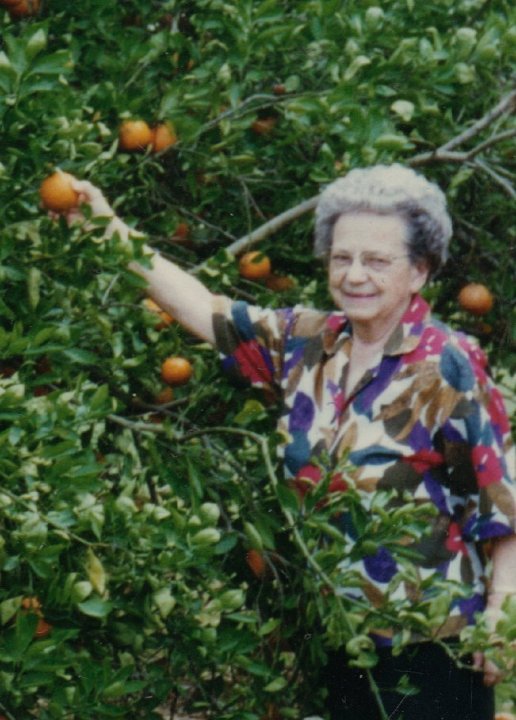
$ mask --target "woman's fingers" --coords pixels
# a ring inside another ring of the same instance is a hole
[[[93,216],[109,217],[115,215],[111,207],[101,191],[89,181],[74,179],[72,183],[73,189],[77,192],[79,196],[78,200],[79,204],[88,204],[91,208]]]
[[[488,660],[482,652],[475,652],[473,655],[473,668],[474,670],[483,672],[483,681],[485,686],[493,686],[502,680],[505,674],[492,661]]]
[[[492,686],[496,684],[502,680],[505,674],[492,662],[488,660],[484,660],[484,684],[487,686]]]

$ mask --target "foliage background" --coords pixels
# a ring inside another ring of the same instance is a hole
[[[46,0],[37,16],[14,22],[6,11],[0,15],[0,275],[2,280],[0,346],[0,475],[0,709],[7,718],[158,718],[158,708],[191,707],[219,719],[301,717],[320,708],[311,678],[336,627],[320,630],[320,614],[336,617],[321,599],[321,577],[307,567],[303,549],[314,553],[324,511],[296,538],[287,520],[300,512],[289,493],[277,489],[263,439],[274,441],[271,400],[230,384],[220,373],[215,354],[175,325],[161,331],[140,302],[146,291],[125,268],[127,251],[49,220],[40,210],[37,190],[41,181],[56,165],[101,186],[120,213],[150,236],[150,242],[188,269],[209,258],[203,278],[213,289],[276,306],[297,302],[328,306],[323,272],[311,259],[311,218],[306,215],[260,243],[278,274],[293,277],[296,286],[282,293],[239,279],[234,261],[222,248],[259,225],[318,192],[320,187],[356,165],[405,160],[437,149],[464,131],[509,93],[514,77],[516,27],[514,7],[504,0],[362,1],[197,0],[193,2],[128,0],[124,2]],[[514,361],[511,331],[514,308],[513,120],[506,112],[458,149],[463,152],[494,136],[483,151],[468,158],[428,159],[423,170],[447,191],[456,227],[450,263],[427,290],[436,312],[447,321],[477,335],[487,349],[509,400]],[[173,121],[180,141],[162,155],[120,152],[116,132],[124,117]],[[166,407],[156,406],[161,360],[178,352],[194,362],[195,377]],[[480,321],[459,311],[455,298],[462,284],[484,281],[497,297],[493,311]],[[37,597],[52,633],[36,638],[37,613],[22,611],[23,597]],[[252,546],[264,554],[268,569],[263,578],[255,578],[244,559]],[[181,221],[190,227],[189,243],[176,243],[175,230]],[[253,121],[273,117],[271,131],[258,135]],[[371,619],[359,614],[352,634],[360,635]],[[423,610],[430,627],[439,609]],[[499,697],[515,702],[507,686]],[[385,531],[393,539],[397,529],[388,522]]]

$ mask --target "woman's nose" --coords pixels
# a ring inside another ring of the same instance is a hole
[[[346,270],[346,276],[348,281],[355,282],[360,282],[367,278],[367,271],[360,257],[354,257],[350,262]]]

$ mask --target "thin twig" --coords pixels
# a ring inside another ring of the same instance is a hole
[[[272,234],[299,217],[317,207],[318,195],[305,201],[273,218],[254,230],[227,246],[226,250],[231,254],[236,255],[252,245],[257,243]],[[197,272],[204,267],[205,261],[194,268],[194,272]]]
[[[500,175],[486,163],[477,158],[473,162],[467,163],[470,166],[481,170],[491,177],[496,183],[500,185],[507,195],[512,199],[516,198],[516,192],[511,183]]]
[[[4,487],[2,489],[2,493],[8,496],[12,501],[21,505],[29,511],[32,512],[36,512],[37,514],[44,522],[69,540],[73,540],[88,547],[92,547],[111,548],[109,544],[98,542],[90,542],[66,528],[50,518],[45,514],[34,508],[34,506],[28,501],[27,501],[13,493]]]
[[[485,141],[474,147],[468,154],[469,158],[471,158],[478,154],[482,152],[493,145],[516,136],[516,128],[511,129],[493,136]]]
[[[241,102],[238,106],[225,110],[212,120],[203,125],[196,133],[195,138],[215,127],[219,125],[221,121],[234,117],[238,117],[246,112],[250,105],[256,104],[254,109],[258,109],[263,106],[268,106],[272,104],[281,104],[292,100],[301,95],[292,93],[282,96],[263,93],[259,93],[250,96]],[[302,93],[303,97],[309,96],[313,97],[324,93]]]
[[[211,229],[214,230],[221,235],[226,237],[233,242],[236,239],[234,235],[225,230],[219,226],[209,222],[204,218],[189,210],[187,208],[181,207],[181,213],[201,224],[202,224]]]
[[[149,423],[138,421],[132,421],[120,416],[112,414],[107,415],[107,419],[114,423],[138,433],[143,432],[147,432],[155,434],[164,434],[173,435],[173,431],[161,424]]]
[[[448,151],[462,144],[476,135],[486,127],[492,124],[494,120],[503,115],[512,112],[516,106],[516,90],[513,90],[501,99],[499,103],[478,120],[469,128],[438,149],[442,151]]]
[[[494,136],[481,143],[471,150],[462,152],[453,152],[454,148],[474,137],[498,118],[513,111],[516,104],[516,90],[503,97],[500,102],[465,131],[433,151],[422,153],[406,160],[408,165],[414,167],[438,162],[445,163],[464,163],[481,152],[497,143],[512,137],[516,133],[512,129]],[[226,249],[229,253],[236,255],[276,232],[283,227],[316,207],[320,195],[315,195],[282,213],[230,244]],[[505,191],[513,197],[514,189],[502,180],[499,174],[491,171],[491,178],[503,186]],[[199,271],[206,264],[204,262],[194,268],[194,272]],[[485,172],[489,172],[486,168],[482,167]],[[255,98],[260,96],[251,96]]]

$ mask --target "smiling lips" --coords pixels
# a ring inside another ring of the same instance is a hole
[[[355,293],[351,292],[343,291],[344,296],[352,300],[365,300],[376,297],[377,293],[370,293],[366,294],[362,293]]]

